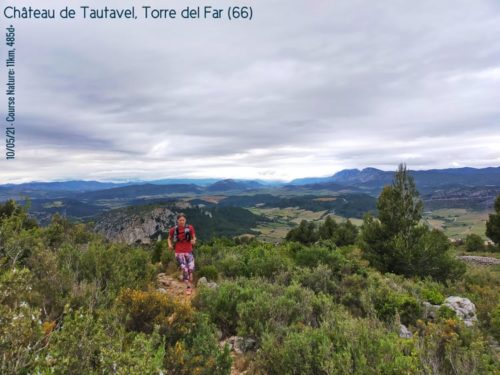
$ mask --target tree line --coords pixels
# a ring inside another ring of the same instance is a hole
[[[312,244],[322,240],[331,240],[338,246],[357,244],[363,251],[365,258],[379,271],[411,276],[431,277],[438,280],[457,279],[465,272],[465,266],[450,254],[450,242],[443,232],[429,227],[422,222],[423,203],[419,196],[413,177],[409,174],[404,164],[400,164],[394,176],[392,184],[384,187],[377,201],[378,218],[366,213],[360,230],[349,221],[339,224],[329,216],[318,227],[312,222],[302,221],[299,226],[289,231],[285,240],[299,242],[305,244]],[[489,215],[489,219],[486,225],[486,235],[496,244],[493,249],[497,249],[500,242],[500,195],[495,202],[495,213]],[[468,250],[480,250],[485,248],[481,236],[473,234],[467,237],[466,246]]]

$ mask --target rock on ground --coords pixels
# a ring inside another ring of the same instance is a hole
[[[400,327],[399,336],[402,338],[412,338],[413,336],[412,332],[410,331],[409,330],[405,325],[401,324],[400,323]]]
[[[423,301],[424,311],[424,315],[426,319],[429,319],[436,320],[438,316],[438,311],[441,306],[442,305],[434,305],[426,301],[424,303]]]
[[[175,275],[168,275],[164,273],[157,274],[157,290],[161,292],[177,298],[191,300],[196,294],[196,288],[193,288],[191,295],[186,295],[186,284],[178,279]]]
[[[225,342],[226,343],[228,344],[231,350],[238,354],[242,354],[247,351],[254,350],[256,347],[257,341],[251,338],[246,338],[238,336],[232,336],[221,342],[221,346],[223,346]]]
[[[203,286],[205,286],[209,288],[215,289],[218,287],[217,283],[213,282],[208,282],[207,278],[206,277],[202,277],[198,280],[197,285],[198,287]]]
[[[458,317],[463,320],[466,326],[472,326],[477,321],[476,312],[476,308],[474,304],[467,298],[455,296],[447,297],[443,304],[444,305],[455,311]]]

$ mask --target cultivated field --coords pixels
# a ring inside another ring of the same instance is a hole
[[[480,235],[485,239],[486,222],[488,219],[489,212],[481,212],[464,209],[440,209],[431,212],[427,212],[424,214],[424,218],[428,224],[435,228],[442,230],[449,238],[456,239],[464,239],[467,235],[472,233]]]

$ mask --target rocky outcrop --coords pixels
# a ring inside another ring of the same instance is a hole
[[[469,299],[461,297],[455,296],[450,296],[444,301],[443,305],[448,307],[454,311],[459,318],[463,320],[466,326],[472,326],[477,321],[476,312],[476,308],[474,304]]]
[[[442,305],[434,305],[428,302],[423,302],[424,310],[424,316],[426,319],[437,320],[439,316],[440,308],[445,306],[454,311],[458,318],[464,321],[465,326],[472,326],[477,322],[476,309],[475,305],[469,299],[461,297],[455,296],[451,296],[446,298]]]
[[[223,347],[225,343],[230,347],[228,348],[238,354],[246,353],[244,352],[255,350],[257,346],[256,340],[252,338],[246,338],[238,336],[232,336],[222,341],[218,344]]]
[[[401,324],[400,325],[399,337],[404,338],[408,338],[408,339],[413,337],[413,335],[411,331],[409,331],[409,330],[405,325]]]
[[[210,288],[215,289],[218,287],[217,283],[213,282],[208,282],[207,278],[205,277],[201,277],[198,281],[197,286],[200,287],[206,287]]]
[[[436,320],[438,317],[438,312],[441,305],[434,305],[426,301],[424,303],[423,301],[424,311],[424,317],[427,319]]]
[[[148,211],[143,211],[135,212],[130,209],[113,210],[106,213],[99,217],[95,225],[95,231],[103,235],[108,239],[115,242],[123,242],[129,244],[149,244],[157,239],[168,230],[171,226],[175,225],[175,217],[176,213],[167,208],[154,208]]]

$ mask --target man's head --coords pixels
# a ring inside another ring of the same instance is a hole
[[[177,216],[177,222],[178,226],[182,226],[181,227],[185,226],[186,222],[186,219],[185,214],[181,213],[180,212]]]

